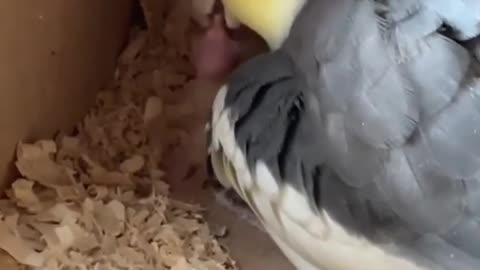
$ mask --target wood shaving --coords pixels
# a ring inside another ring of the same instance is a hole
[[[142,0],[149,30],[132,28],[129,44],[119,58],[114,79],[108,88],[98,94],[96,105],[78,126],[75,135],[60,134],[53,140],[43,140],[32,143],[19,142],[15,164],[21,175],[6,192],[8,198],[0,201],[0,252],[0,267],[42,270],[104,270],[117,269],[134,270],[138,269],[209,270],[239,269],[235,262],[217,240],[215,234],[225,235],[225,227],[216,233],[211,231],[202,214],[205,210],[200,206],[177,201],[169,197],[169,185],[165,182],[186,178],[192,170],[200,174],[205,161],[204,128],[210,104],[218,87],[201,85],[193,80],[192,68],[189,62],[189,43],[184,40],[188,33],[191,2],[186,0],[176,1]]]
[[[43,165],[46,157],[62,171],[71,171],[71,185],[67,186],[47,181],[48,185],[44,184],[45,170],[50,173],[51,166],[39,167],[34,174],[30,169],[19,166],[19,170],[23,177],[15,181],[7,193],[13,205],[0,207],[0,248],[8,253],[19,263],[31,269],[181,269],[236,269],[235,263],[229,256],[213,235],[201,214],[204,209],[198,206],[176,201],[165,196],[167,183],[157,180],[161,185],[152,185],[150,194],[144,198],[136,195],[129,185],[119,186],[107,186],[95,184],[90,175],[91,168],[61,165],[55,161],[56,157],[46,150],[42,153],[37,150],[42,148],[40,143],[28,144],[21,143],[18,147],[21,154],[17,156],[17,164],[41,162]],[[79,148],[76,155],[70,155],[71,164],[80,163],[86,159]],[[112,174],[119,172],[107,171]],[[133,177],[131,172],[127,177]]]

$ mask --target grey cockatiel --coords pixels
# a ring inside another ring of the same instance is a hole
[[[252,59],[235,70],[226,84],[219,92],[213,104],[210,135],[210,153],[216,177],[227,187],[233,187],[255,212],[273,239],[299,270],[480,270],[480,62],[478,58],[480,25],[480,0],[316,0],[295,0],[279,1],[224,0],[225,8],[237,19],[259,33],[270,44],[271,52]]]

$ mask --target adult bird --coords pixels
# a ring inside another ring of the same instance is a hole
[[[271,51],[254,58],[237,68],[219,91],[213,104],[209,133],[211,162],[218,180],[227,187],[234,188],[256,214],[271,237],[298,270],[467,270],[480,269],[480,63],[479,58],[480,0],[288,0],[223,0],[225,7],[232,16],[258,33],[269,44]]]

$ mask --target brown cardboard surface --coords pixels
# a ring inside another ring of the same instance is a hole
[[[68,0],[47,0],[43,1],[23,0],[15,1],[0,1],[0,62],[0,184],[3,186],[16,143],[19,139],[48,136],[60,128],[69,128],[83,116],[88,108],[94,101],[94,93],[109,80],[115,67],[117,54],[123,44],[129,19],[131,0]]]

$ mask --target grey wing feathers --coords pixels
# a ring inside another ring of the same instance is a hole
[[[435,264],[442,270],[480,270],[480,40],[473,38],[480,33],[480,0],[345,0],[329,1],[311,0],[300,14],[282,51],[258,58],[238,69],[233,77],[226,104],[235,114],[236,141],[243,149],[251,166],[260,159],[266,161],[278,181],[288,182],[304,192],[316,207],[325,209],[350,230],[386,244],[393,243],[404,247],[404,254],[415,253]],[[302,79],[311,87],[303,88]],[[306,77],[299,78],[298,71]]]
[[[311,76],[318,76],[317,80],[322,90],[319,94],[323,108],[331,108],[344,116],[345,128],[364,142],[377,148],[385,148],[401,145],[412,134],[419,116],[411,82],[406,80],[401,68],[394,64],[398,61],[391,55],[390,50],[383,36],[384,26],[381,18],[375,14],[375,7],[371,1],[343,1],[330,2],[333,7],[328,7],[334,14],[325,14],[325,18],[316,25],[323,25],[316,32],[314,53],[319,63],[318,73]],[[310,6],[304,10],[306,17],[315,18],[319,17],[312,11],[324,8],[318,5],[316,1],[311,1]],[[306,19],[293,26],[293,30],[302,28],[302,24],[312,23]],[[339,26],[343,31],[333,31]]]
[[[476,0],[427,0],[423,2],[426,7],[434,12],[443,19],[445,23],[452,27],[456,34],[456,38],[460,40],[465,40],[473,38],[479,34],[480,30],[480,2]]]
[[[476,37],[480,31],[480,25],[479,21],[480,13],[480,2],[476,0],[386,0],[382,1],[375,1],[379,11],[384,11],[388,13],[388,17],[397,22],[403,21],[405,27],[413,27],[411,32],[416,33],[424,33],[438,27],[431,28],[433,24],[440,25],[444,23],[453,29],[455,33],[455,38],[461,40],[466,40]]]
[[[479,30],[479,1],[417,0],[352,1],[343,0],[334,2],[328,1],[311,1],[292,29],[292,37],[285,46],[301,46],[306,50],[311,49],[306,45],[295,41],[295,35],[315,35],[313,52],[318,62],[318,70],[310,80],[318,80],[317,84],[323,91],[319,93],[322,106],[331,108],[342,113],[346,124],[345,128],[363,142],[378,148],[388,148],[403,144],[412,134],[418,121],[422,115],[431,115],[448,103],[455,94],[469,64],[471,57],[463,48],[439,32],[444,25],[448,25],[463,37],[473,37]],[[313,64],[302,53],[292,52],[294,58],[303,58],[301,64],[312,71]],[[466,17],[461,19],[453,16],[461,10]],[[312,20],[323,27],[312,30]],[[419,106],[418,102],[431,104]]]
[[[401,64],[404,69],[408,79],[416,90],[416,96],[420,106],[420,113],[423,118],[428,118],[433,116],[453,100],[464,81],[465,76],[470,68],[471,56],[464,48],[440,35],[431,35],[423,39],[426,49],[420,54],[406,62]]]
[[[321,17],[314,13],[327,5],[325,1],[311,1],[303,12],[303,16],[292,29],[292,38],[302,34],[302,24],[316,22],[313,53],[318,64],[314,70],[311,63],[296,62],[300,69],[306,70],[310,82],[317,80],[312,87],[318,96],[327,138],[328,164],[347,186],[339,188],[330,202],[332,206],[340,193],[348,194],[342,199],[368,204],[378,216],[390,216],[396,224],[404,223],[415,239],[407,245],[448,270],[480,269],[480,64],[479,60],[480,0],[406,0],[344,1],[329,2],[328,10],[338,12]],[[298,43],[286,41],[285,50]],[[473,45],[469,47],[464,44],[473,39]],[[353,216],[356,210],[344,210]],[[329,29],[337,25],[342,31]],[[300,52],[291,52],[293,59]]]
[[[452,37],[462,40],[475,38],[480,32],[480,1],[472,0],[429,0],[425,1],[415,0],[400,1],[396,0],[389,0],[385,18],[389,22],[385,32],[389,45],[395,49],[394,55],[401,60],[401,66],[407,75],[405,79],[411,81],[417,93],[417,97],[421,103],[421,113],[424,117],[428,117],[436,112],[452,100],[463,81],[465,75],[470,67],[472,56],[470,52],[447,37],[441,32],[443,25],[450,27],[455,33]]]
[[[387,26],[384,31],[396,34],[397,39],[386,40],[394,43],[389,45],[406,51],[397,50],[396,58],[401,60],[396,66],[404,81],[410,82],[414,93],[419,116],[415,131],[401,147],[393,147],[382,169],[384,175],[376,174],[375,182],[393,210],[419,237],[414,246],[428,258],[448,269],[475,269],[480,267],[480,206],[477,200],[468,200],[479,196],[480,170],[480,65],[473,53],[441,32],[439,27],[428,29],[419,27],[426,35],[422,37],[413,26],[403,27],[411,23],[408,19],[423,21],[427,18],[433,20],[423,26],[436,26],[438,19],[455,30],[455,34],[452,38],[463,39],[472,38],[480,33],[480,1],[424,1],[418,13],[408,13],[408,17]],[[384,121],[395,122],[399,120],[393,117]],[[424,18],[414,18],[423,14]],[[403,41],[408,44],[397,44]]]

